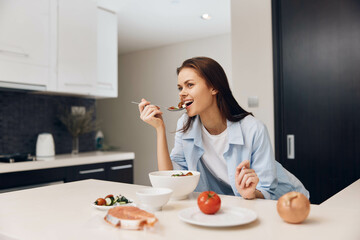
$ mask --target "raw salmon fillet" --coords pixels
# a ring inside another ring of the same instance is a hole
[[[152,227],[158,220],[155,215],[145,211],[133,206],[118,206],[110,209],[104,219],[109,223],[117,227],[125,229],[137,230],[142,229],[146,226]]]

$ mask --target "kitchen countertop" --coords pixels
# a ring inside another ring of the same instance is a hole
[[[134,159],[136,155],[132,152],[106,152],[97,151],[93,152],[79,153],[78,155],[64,154],[60,155],[56,155],[53,160],[40,160],[27,162],[7,163],[0,163],[0,173],[16,172],[23,171],[43,169],[50,168],[62,167],[80,165],[88,164],[92,164],[117,161]]]
[[[163,210],[154,212],[159,221],[153,230],[135,231],[118,229],[105,222],[103,218],[106,212],[94,208],[91,204],[96,198],[111,194],[122,194],[137,202],[136,191],[147,186],[143,186],[95,180],[81,181],[14,192],[0,194],[0,239],[7,239],[99,239],[117,239],[144,240],[169,239],[173,240],[186,238],[197,239],[265,239],[342,239],[351,240],[360,239],[360,209],[356,207],[351,209],[341,208],[341,206],[311,205],[311,210],[308,219],[301,224],[287,224],[278,215],[276,209],[277,201],[260,199],[252,200],[245,200],[239,197],[221,195],[222,207],[241,207],[251,209],[256,212],[258,216],[257,220],[249,224],[235,227],[223,228],[214,228],[200,227],[185,223],[178,218],[178,212],[185,208],[196,206],[197,193],[192,193],[189,199],[180,201],[170,200]]]

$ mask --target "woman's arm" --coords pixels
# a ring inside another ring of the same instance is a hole
[[[145,122],[152,126],[156,129],[157,135],[157,147],[158,169],[161,170],[172,170],[173,168],[168,149],[165,129],[165,125],[162,118],[162,113],[158,107],[154,105],[150,105],[150,103],[143,98],[139,106],[140,118]]]
[[[277,174],[274,156],[271,145],[267,130],[265,125],[259,122],[251,129],[254,131],[251,135],[254,137],[249,139],[251,142],[251,155],[250,163],[251,169],[253,169],[259,179],[259,181],[256,187],[257,190],[261,191],[261,192],[265,199],[274,199],[274,192],[278,184]]]
[[[168,149],[166,135],[165,127],[163,124],[163,126],[156,129],[157,135],[157,151],[158,167],[159,171],[166,170],[173,170],[173,166],[171,161]]]

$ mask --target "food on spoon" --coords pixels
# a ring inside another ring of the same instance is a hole
[[[204,192],[203,192],[199,195],[197,200],[198,206],[201,211],[206,214],[214,214],[219,211],[219,210],[221,206],[221,200],[220,198],[215,192],[211,191],[206,191]]]
[[[289,223],[300,223],[304,221],[307,217],[310,211],[310,202],[306,196],[301,193],[297,192],[290,192],[285,194],[278,199],[277,205],[277,209],[278,213],[283,220]]]
[[[179,108],[184,108],[187,106],[183,103],[185,102],[180,101],[178,104],[178,108],[181,109]]]
[[[104,206],[112,206],[118,204],[118,205],[122,205],[130,203],[132,203],[131,201],[126,198],[126,197],[121,195],[121,194],[115,197],[111,193],[104,198],[98,198],[94,203],[95,205]]]
[[[174,174],[170,175],[173,177],[186,176],[192,176],[193,175],[192,172],[189,172],[185,174],[182,172],[178,173],[180,174]]]
[[[122,207],[117,207],[110,209],[105,217],[104,216],[105,221],[117,227],[125,229],[133,230],[137,230],[142,229],[145,227],[153,227],[158,220],[155,215],[140,209],[136,207],[130,206],[126,206]]]
[[[185,108],[187,106],[183,103],[185,102],[180,101],[182,102],[179,102],[177,107],[172,106],[167,109],[169,110],[177,110]]]

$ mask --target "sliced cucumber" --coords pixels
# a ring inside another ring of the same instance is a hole
[[[112,205],[113,200],[110,198],[105,198],[106,204],[106,206],[108,206]]]

